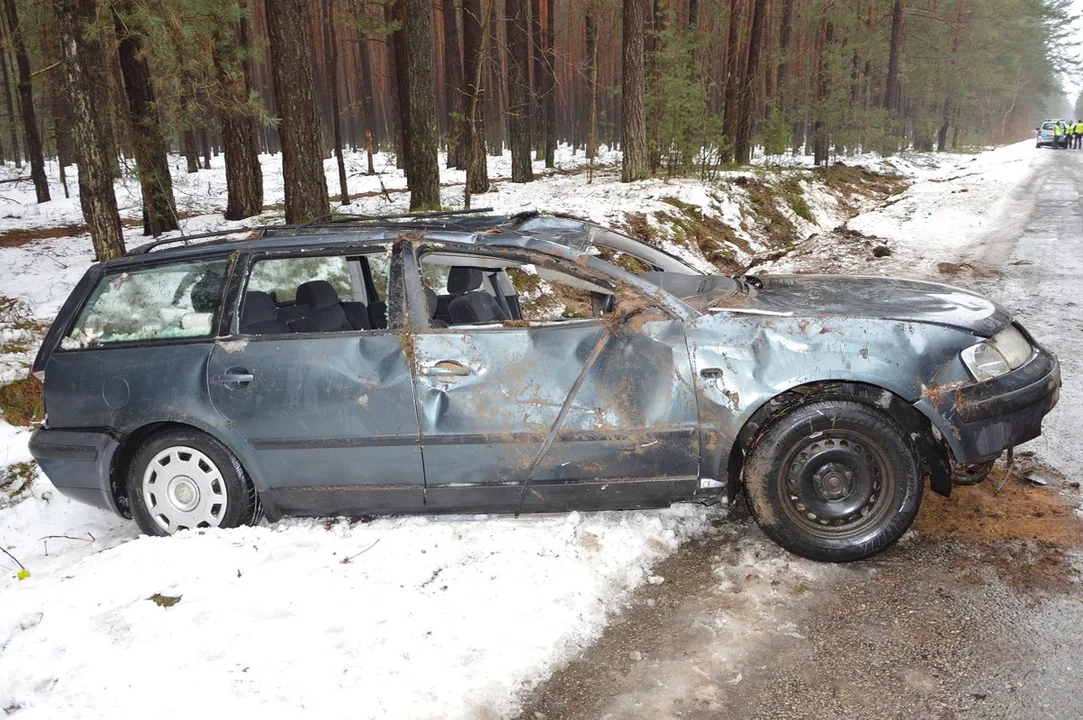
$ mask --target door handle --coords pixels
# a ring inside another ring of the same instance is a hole
[[[471,372],[469,368],[457,361],[444,360],[434,364],[420,367],[419,374],[431,377],[460,377],[469,375]]]
[[[212,380],[216,383],[225,385],[228,387],[240,387],[246,385],[254,380],[254,375],[244,368],[230,368],[223,373],[215,376]]]

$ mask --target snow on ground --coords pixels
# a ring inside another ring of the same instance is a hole
[[[0,543],[31,571],[30,579],[16,580],[17,564],[0,553],[0,708],[17,709],[19,717],[179,717],[204,712],[294,717],[303,712],[333,717],[504,717],[513,715],[523,694],[596,636],[634,590],[651,577],[651,567],[686,539],[707,532],[720,513],[694,505],[662,511],[502,517],[385,518],[363,523],[294,520],[238,530],[200,532],[167,539],[138,537],[134,524],[64,498],[39,475],[28,499],[0,511]],[[673,210],[666,198],[693,205],[727,223],[743,239],[742,193],[727,180],[708,184],[689,179],[622,184],[615,169],[620,154],[604,152],[593,184],[575,170],[585,159],[562,148],[557,172],[536,183],[517,185],[508,181],[509,157],[489,158],[494,191],[473,201],[506,213],[535,209],[571,213],[607,223],[624,223],[627,213]],[[995,217],[988,198],[1025,179],[1028,164],[1017,146],[979,155],[846,159],[847,163],[894,170],[922,181],[887,207],[859,220],[867,233],[893,239],[898,257],[918,258],[927,237],[952,239],[943,222]],[[50,320],[92,258],[88,236],[48,237],[0,250],[5,269],[0,295],[24,301],[35,319]],[[211,169],[188,175],[180,158],[173,158],[175,187],[185,233],[282,220],[279,212],[233,225],[223,221],[224,173],[219,157]],[[78,198],[65,199],[56,181],[53,201],[37,207],[28,181],[0,190],[0,232],[81,225]],[[347,157],[352,212],[370,214],[404,211],[408,202],[404,179],[388,155],[377,156],[378,176],[365,176],[363,155]],[[818,222],[791,217],[802,236],[825,231],[845,219],[837,198],[804,180],[805,196]],[[0,465],[26,461],[28,431],[0,423]],[[263,156],[266,204],[283,201],[278,156]],[[116,183],[124,218],[138,221],[138,186],[129,178]],[[461,207],[463,172],[443,171],[442,202],[448,207]],[[17,377],[33,351],[5,358],[2,382]],[[920,201],[935,210],[928,220],[910,226]],[[170,608],[148,600],[156,594],[181,599]],[[143,242],[138,227],[127,227],[128,246]],[[706,267],[697,250],[681,250],[691,263]],[[329,190],[337,185],[334,163],[326,162]],[[973,170],[979,174],[957,182],[952,175]],[[0,169],[3,178],[22,174],[10,166]],[[952,193],[965,187],[985,187],[985,192]],[[920,237],[905,229],[921,226]]]
[[[131,525],[56,498],[25,501],[5,514],[4,542],[14,539],[33,575],[26,581],[0,580],[0,707],[21,707],[20,717],[174,717],[188,717],[211,710],[217,716],[295,717],[302,711],[313,716],[416,718],[510,716],[518,698],[601,632],[607,618],[649,574],[649,566],[708,525],[711,513],[697,506],[681,506],[668,511],[547,515],[526,517],[392,518],[354,525],[347,521],[283,521],[273,526],[185,534],[171,539],[139,537]],[[47,558],[36,534],[69,532],[74,539],[50,539]],[[174,607],[161,607],[149,599],[156,593],[181,599]],[[90,531],[96,542],[80,542]]]

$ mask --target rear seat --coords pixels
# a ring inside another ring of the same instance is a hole
[[[289,328],[295,332],[335,332],[372,329],[367,310],[362,303],[343,303],[339,301],[338,293],[330,283],[324,280],[314,280],[302,284],[297,288],[296,299],[297,306],[304,308],[305,317],[290,323]]]
[[[245,295],[241,321],[241,333],[246,334],[282,334],[290,332],[290,327],[280,316],[279,311],[271,295],[261,291],[247,291]]]

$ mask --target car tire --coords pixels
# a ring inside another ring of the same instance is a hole
[[[952,470],[952,481],[954,485],[966,486],[979,484],[988,478],[996,463],[996,459],[973,465],[953,465]]]
[[[744,473],[745,494],[750,511],[766,535],[790,552],[816,561],[847,562],[868,558],[886,549],[907,531],[917,514],[925,484],[917,454],[906,433],[892,417],[880,409],[864,403],[845,399],[825,399],[801,405],[769,424],[753,443],[747,458]]]
[[[179,531],[214,527],[229,528],[254,524],[263,516],[255,489],[240,463],[228,449],[214,438],[196,430],[174,429],[155,435],[145,442],[134,455],[128,474],[128,496],[133,517],[142,531],[148,535],[167,536]]]

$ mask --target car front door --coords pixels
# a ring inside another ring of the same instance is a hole
[[[296,289],[306,282],[328,283],[345,304],[360,294],[352,287],[364,273],[352,272],[346,255],[323,257],[255,257],[248,263],[249,275],[239,294],[233,336],[217,341],[209,359],[208,378],[213,405],[250,442],[258,462],[264,500],[281,512],[307,514],[355,514],[389,508],[422,508],[424,500],[424,479],[411,374],[398,332],[384,328],[357,329],[344,323],[335,303],[316,308],[306,307]],[[259,293],[275,298],[279,314],[247,312],[245,306]],[[383,248],[376,258],[387,258]]]
[[[523,318],[487,324],[421,329],[412,340],[417,374],[416,387],[427,482],[426,505],[473,509],[511,509],[521,507],[539,509],[654,506],[694,492],[699,470],[697,403],[681,321],[659,314],[644,322],[620,322],[614,317],[590,317],[590,295],[581,293],[573,311],[570,296],[584,288],[564,288],[550,277],[548,288],[568,301],[568,306],[538,310],[537,303],[524,302]],[[498,262],[492,256],[453,260],[461,265]],[[528,256],[515,273],[535,272],[536,267]],[[537,283],[536,279],[520,278],[519,283]],[[405,266],[417,270],[417,263],[407,260]],[[485,282],[482,293],[497,283]],[[560,317],[578,313],[587,317]],[[426,267],[424,277],[435,275]]]

